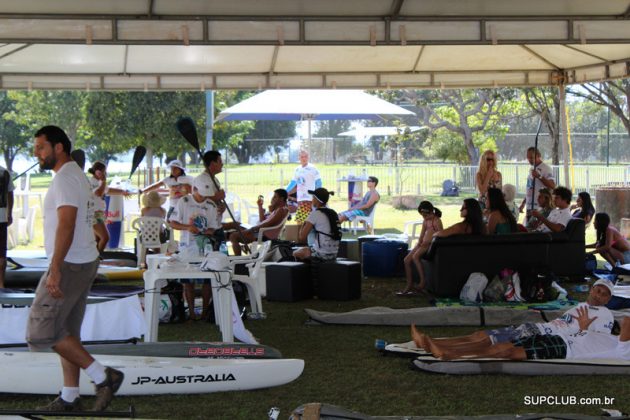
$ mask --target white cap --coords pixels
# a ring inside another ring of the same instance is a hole
[[[612,296],[614,286],[612,282],[608,280],[604,279],[599,279],[593,284],[593,288],[594,287],[598,285],[601,285],[605,287],[610,291],[610,292]]]
[[[193,189],[197,189],[199,194],[205,197],[210,197],[215,195],[216,189],[212,180],[210,176],[207,172],[203,172],[203,173],[196,177],[195,178],[192,185]]]
[[[180,160],[176,159],[169,162],[167,166],[170,168],[175,167],[181,169],[183,172],[185,169],[182,162]]]

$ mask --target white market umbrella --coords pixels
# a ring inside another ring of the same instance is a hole
[[[386,119],[395,116],[416,115],[413,112],[361,91],[355,90],[268,90],[243,101],[221,112],[215,121],[258,120],[289,121],[308,121],[308,139],[310,144],[311,134],[311,121],[316,120],[339,120]]]

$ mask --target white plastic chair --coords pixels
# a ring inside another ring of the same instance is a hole
[[[251,309],[251,313],[258,315],[263,313],[262,308],[262,292],[259,278],[259,274],[262,264],[272,242],[267,240],[252,256],[238,256],[230,257],[230,267],[233,273],[232,280],[242,282],[247,288]],[[234,267],[238,264],[245,264],[248,270],[248,275],[234,274]]]
[[[355,236],[358,230],[363,230],[365,229],[368,234],[374,234],[374,219],[376,208],[378,204],[375,204],[369,216],[357,216],[351,223],[351,230]],[[360,227],[358,223],[364,223],[366,227]]]
[[[164,219],[157,217],[140,217],[132,221],[132,229],[137,230],[137,248],[138,268],[144,263],[146,255],[148,249],[156,248],[160,249],[160,253],[165,253],[168,247],[168,241],[165,243],[161,243],[160,238],[160,232],[168,227]]]
[[[416,220],[414,221],[410,221],[405,223],[403,232],[407,235],[407,240],[409,248],[411,250],[413,241],[419,239],[421,228],[417,234],[417,228],[422,226],[424,220]]]
[[[287,214],[281,222],[278,225],[262,228],[258,230],[257,241],[250,244],[249,245],[251,252],[253,253],[264,243],[263,238],[265,232],[277,229],[280,229],[278,237],[281,237],[284,232],[286,223],[290,214],[287,211]]]

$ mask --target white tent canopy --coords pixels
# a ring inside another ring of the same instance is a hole
[[[0,87],[7,89],[118,89],[129,90],[309,88],[435,88],[553,85],[627,77],[630,66],[630,0],[267,0],[100,0],[0,0]]]

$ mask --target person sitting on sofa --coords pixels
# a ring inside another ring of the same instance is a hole
[[[423,219],[422,229],[416,246],[410,251],[404,259],[404,264],[407,283],[405,289],[396,293],[397,296],[409,296],[424,292],[425,284],[425,278],[421,258],[428,250],[435,234],[443,229],[441,218],[442,212],[433,206],[431,202],[427,201],[422,201],[418,207],[418,211]],[[418,271],[420,278],[420,283],[416,289],[413,284],[413,274],[412,272],[414,264]]]
[[[503,343],[499,343],[480,350],[464,347],[456,349],[443,347],[440,342],[425,335],[424,339],[434,356],[443,360],[448,360],[466,358],[497,358],[515,360],[575,359],[599,359],[630,360],[630,317],[623,318],[619,336],[586,330],[586,328],[593,319],[588,317],[588,313],[582,309],[577,318],[580,325],[585,327],[577,333],[568,336],[558,335],[536,334],[525,338]]]
[[[520,217],[519,207],[516,203],[515,199],[516,195],[516,187],[512,184],[507,184],[503,185],[502,190],[505,202],[508,208],[512,213],[518,224],[519,215]]]
[[[596,213],[594,221],[594,226],[596,230],[596,235],[597,241],[593,244],[587,245],[586,248],[594,248],[596,249],[589,253],[593,254],[598,253],[608,261],[614,267],[617,263],[624,264],[630,264],[630,243],[616,228],[610,225],[610,216],[606,213]]]
[[[446,237],[458,234],[467,234],[478,235],[485,234],[486,230],[483,220],[482,211],[478,200],[471,198],[469,198],[464,200],[459,214],[464,218],[464,220],[434,234],[434,237]]]
[[[580,192],[577,197],[575,205],[570,206],[572,213],[572,218],[578,218],[583,219],[586,226],[590,223],[595,213],[595,209],[592,203],[591,197],[588,192]]]
[[[572,196],[572,192],[568,188],[560,186],[553,190],[553,200],[555,207],[551,212],[547,218],[538,210],[532,210],[531,215],[541,221],[541,225],[535,230],[539,232],[560,232],[564,230],[571,219],[570,204]]]
[[[518,231],[516,220],[506,204],[502,191],[497,188],[489,188],[487,191],[486,204],[486,208],[488,212],[487,223],[487,230],[488,234],[503,234],[514,233]]]
[[[553,205],[552,204],[553,200],[552,195],[549,189],[545,188],[540,189],[537,201],[539,208],[540,213],[547,218],[553,209]],[[542,222],[534,217],[530,218],[526,227],[528,231],[533,231],[537,229],[542,223]]]
[[[445,349],[465,349],[472,351],[484,350],[493,345],[518,340],[522,340],[533,335],[547,334],[567,336],[578,333],[583,326],[578,322],[580,312],[585,312],[591,322],[584,328],[588,331],[611,334],[614,322],[613,313],[605,306],[612,297],[613,283],[604,279],[599,279],[592,286],[585,303],[571,308],[558,318],[545,323],[527,323],[516,326],[510,326],[493,329],[477,331],[465,336],[431,339]],[[412,324],[412,336],[417,347],[430,351],[430,344],[425,340],[426,336],[419,331]]]

